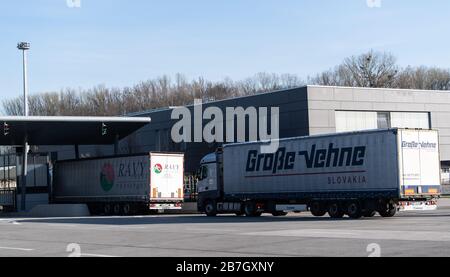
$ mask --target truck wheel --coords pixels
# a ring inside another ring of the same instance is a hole
[[[347,206],[347,215],[351,218],[356,219],[360,219],[362,216],[362,210],[360,204],[357,202],[349,202]]]
[[[310,211],[313,216],[320,217],[324,216],[327,212],[323,204],[317,201],[316,201],[312,203],[310,207]]]
[[[252,202],[247,202],[246,204],[245,202],[245,206],[244,211],[245,209],[245,215],[248,217],[258,217],[262,215],[262,213],[257,211],[256,204]]]
[[[276,217],[288,216],[287,215],[289,214],[287,212],[275,211],[277,212],[273,212],[272,215]]]
[[[339,203],[335,202],[333,203],[331,203],[328,208],[328,213],[331,218],[338,219],[343,218],[344,214],[345,214],[341,207]]]
[[[394,217],[396,215],[397,211],[397,204],[393,203],[390,203],[385,206],[387,207],[382,207],[384,208],[380,210],[379,213],[382,217],[387,218]]]
[[[205,212],[208,217],[213,217],[217,216],[217,209],[216,205],[214,201],[207,201],[205,205]]]

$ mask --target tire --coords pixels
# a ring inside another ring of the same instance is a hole
[[[289,214],[286,212],[276,211],[278,212],[273,212],[272,215],[276,217],[281,217],[286,216]]]
[[[245,205],[244,209],[246,217],[258,217],[262,215],[262,212],[258,212],[256,208],[256,204],[253,202],[246,202]]]
[[[395,216],[397,212],[397,204],[393,203],[390,203],[382,206],[384,207],[378,211],[381,216],[385,218],[390,218]]]
[[[121,205],[119,204],[115,204],[113,208],[114,215],[120,215],[121,213]]]
[[[316,217],[322,217],[327,213],[326,209],[325,209],[323,204],[317,201],[316,201],[311,204],[310,209],[311,214]]]
[[[367,210],[363,212],[363,216],[367,218],[371,218],[375,216],[376,215],[376,211],[371,210]]]
[[[131,208],[130,204],[125,204],[124,206],[123,204],[122,210],[122,214],[126,216],[131,214]]]
[[[103,207],[103,211],[105,215],[111,215],[112,213],[112,208],[110,204],[105,204]]]
[[[362,216],[362,211],[361,206],[358,202],[354,201],[355,202],[349,202],[347,205],[346,209],[346,213],[350,218],[355,219],[360,219]]]
[[[217,216],[217,207],[215,202],[213,201],[207,201],[205,204],[205,212],[208,217],[213,217]]]
[[[330,203],[328,207],[328,213],[331,218],[338,219],[343,218],[345,213],[344,212],[341,207],[341,205],[337,202],[332,202],[334,203]]]

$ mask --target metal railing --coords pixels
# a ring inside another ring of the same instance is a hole
[[[16,188],[17,178],[17,156],[14,154],[8,154],[4,155],[0,155],[0,189],[9,189]]]
[[[16,201],[17,197],[16,198],[17,191],[14,189],[0,189],[0,205],[3,209],[1,210],[6,211],[16,211],[17,207],[17,205]]]

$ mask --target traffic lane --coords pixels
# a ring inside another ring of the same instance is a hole
[[[0,247],[0,256],[69,256],[66,247],[72,243],[79,243],[84,253],[101,255],[126,256],[254,256],[367,256],[367,246],[375,244],[380,246],[381,253],[387,256],[448,256],[449,243],[445,238],[450,226],[448,212],[441,210],[436,212],[418,213],[401,213],[398,217],[387,219],[376,217],[372,219],[355,220],[345,219],[341,220],[319,219],[306,215],[292,215],[285,218],[276,218],[268,216],[255,219],[240,218],[228,216],[209,218],[202,216],[170,216],[148,217],[107,218],[20,220],[0,221]],[[27,252],[8,248],[36,249]],[[149,221],[157,221],[152,224],[144,224]]]
[[[329,256],[333,257],[346,256],[365,257],[371,255],[373,250],[368,246],[375,245],[379,247],[381,256],[449,256],[450,243],[434,241],[406,241],[375,239],[330,238],[322,234],[318,237],[280,237],[261,233],[255,236],[247,234],[242,234],[199,236],[186,241],[182,245],[177,241],[172,241],[174,234],[170,233],[163,236],[154,236],[155,240],[162,240],[166,242],[149,244],[147,240],[135,239],[133,244],[113,240],[114,234],[106,237],[107,244],[74,237],[63,242],[45,241],[38,241],[32,238],[25,240],[21,239],[20,247],[33,247],[34,251],[18,251],[10,249],[0,249],[0,256],[35,257],[45,256],[54,257],[70,257],[72,253],[67,250],[68,245],[74,240],[79,243],[81,253],[102,256],[114,256],[133,257],[137,256],[150,257],[172,256],[177,257],[192,256],[206,257],[215,256],[225,257],[266,256],[306,257],[315,256]],[[11,245],[11,241],[1,239],[0,245]],[[329,229],[330,234],[340,229]]]

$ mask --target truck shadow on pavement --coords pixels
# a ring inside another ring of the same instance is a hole
[[[378,216],[371,218],[354,219],[348,218],[336,219],[332,219],[328,217],[295,216],[281,217],[277,217],[265,216],[257,218],[243,217],[228,216],[208,217],[200,215],[171,215],[132,217],[97,217],[75,218],[44,218],[28,219],[18,220],[22,223],[34,223],[57,224],[74,224],[122,226],[141,225],[154,225],[177,224],[220,224],[271,223],[284,222],[288,223],[303,222],[327,222],[340,221],[344,222],[377,221],[383,222],[391,220],[406,218],[423,218],[446,217],[450,217],[450,213],[441,213],[439,214],[405,214],[392,218],[382,218]]]

